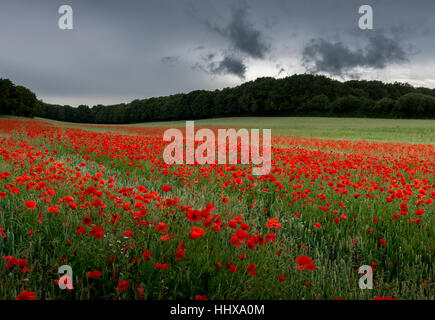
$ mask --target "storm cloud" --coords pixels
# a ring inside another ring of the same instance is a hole
[[[354,68],[361,67],[379,69],[384,69],[389,65],[395,63],[404,63],[409,61],[409,50],[397,41],[388,37],[381,33],[376,33],[369,36],[364,47],[357,47],[353,48],[341,42],[333,42],[320,38],[312,39],[304,46],[302,54],[302,60],[308,71],[313,72],[325,72],[334,75],[342,76],[351,73]]]
[[[216,75],[226,75],[224,74],[235,75],[241,79],[245,79],[245,74],[247,68],[242,59],[233,55],[225,55],[220,60],[215,53],[210,53],[209,54],[203,55],[201,59],[202,61],[195,64],[193,68],[199,70],[203,71],[209,74]]]
[[[217,67],[212,70],[212,72],[217,74],[222,73],[226,73],[233,74],[241,78],[245,78],[246,67],[241,59],[239,59],[235,57],[229,56],[225,56],[222,61],[220,61]]]
[[[270,49],[269,43],[267,44],[261,31],[255,28],[253,24],[248,21],[248,5],[244,1],[232,8],[231,20],[227,26],[223,28],[209,24],[210,28],[218,33],[222,36],[230,41],[234,48],[234,49],[246,54],[253,58],[263,59]]]

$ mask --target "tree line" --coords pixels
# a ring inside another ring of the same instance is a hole
[[[36,95],[28,89],[22,86],[16,86],[8,79],[0,79],[0,114],[7,115],[15,115],[28,117],[32,117],[36,115],[40,109],[40,107],[43,103],[37,99]]]
[[[259,78],[235,87],[212,91],[200,90],[160,97],[156,97],[112,105],[95,105],[91,107],[84,105],[73,107],[66,105],[49,104],[37,99],[36,95],[22,86],[15,86],[9,79],[0,79],[0,114],[8,114],[31,117],[36,116],[56,120],[83,123],[119,124],[167,120],[178,120],[233,116],[319,116],[352,117],[403,118],[418,118],[435,119],[435,89],[420,87],[414,87],[406,83],[384,83],[379,81],[354,80],[342,82],[320,75],[301,74],[279,79],[268,77]]]

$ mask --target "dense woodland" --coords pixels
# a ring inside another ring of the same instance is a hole
[[[193,119],[232,116],[319,116],[352,117],[403,118],[435,118],[435,90],[421,87],[417,88],[405,83],[385,83],[377,81],[354,80],[343,82],[330,79],[324,76],[303,74],[279,79],[269,77],[259,78],[236,87],[212,91],[198,90],[185,94],[176,94],[168,96],[151,98],[113,105],[96,105],[92,107],[82,105],[75,107],[49,104],[37,99],[36,95],[27,88],[14,85],[9,79],[0,79],[0,114],[32,117],[36,116],[63,121],[86,123],[129,123],[168,120]]]

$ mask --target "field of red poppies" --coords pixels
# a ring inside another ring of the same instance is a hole
[[[0,119],[0,299],[433,299],[435,286],[433,265],[434,249],[435,150],[433,145],[317,139],[273,136],[272,169],[268,175],[252,176],[250,165],[167,165],[163,160],[163,128],[92,126],[59,126],[44,121]],[[373,289],[360,290],[358,268],[365,264],[373,267]],[[72,277],[63,276],[57,272],[64,265],[71,267]]]

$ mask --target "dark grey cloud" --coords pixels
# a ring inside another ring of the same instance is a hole
[[[236,75],[241,78],[245,78],[246,67],[242,60],[238,58],[230,56],[225,56],[222,61],[220,61],[216,68],[212,69],[213,73],[217,73],[232,74]]]
[[[201,61],[196,63],[192,68],[214,75],[235,75],[241,79],[245,79],[245,75],[247,67],[242,59],[234,55],[230,54],[224,54],[223,58],[219,59],[218,55],[214,53],[209,53],[201,56]]]
[[[264,36],[261,31],[257,29],[253,24],[248,21],[248,5],[243,1],[236,6],[232,6],[232,13],[230,21],[226,27],[221,27],[208,23],[209,27],[230,41],[234,48],[234,49],[246,54],[254,58],[263,59],[270,49],[270,45],[265,41]]]
[[[387,36],[382,33],[374,33],[369,36],[364,47],[352,47],[342,42],[333,42],[320,38],[311,39],[305,46],[302,53],[302,60],[309,72],[325,72],[334,75],[343,75],[352,74],[352,70],[358,67],[362,67],[378,69],[384,69],[389,65],[395,63],[404,63],[409,61],[410,50],[396,40]]]

